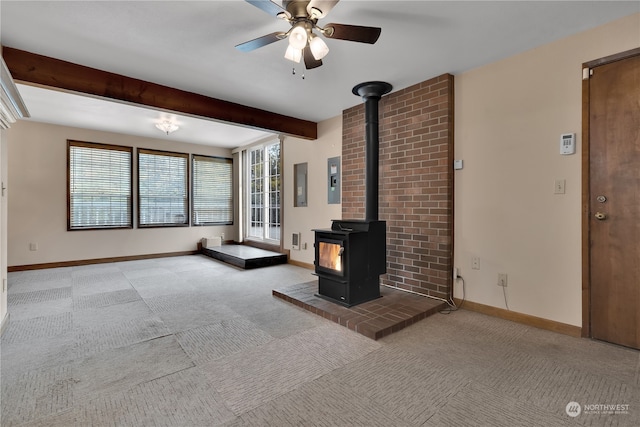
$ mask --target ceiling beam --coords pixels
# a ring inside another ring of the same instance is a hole
[[[308,139],[317,139],[317,123],[287,116],[157,84],[24,51],[2,46],[2,55],[12,76],[14,81],[81,93],[168,111],[206,118]]]

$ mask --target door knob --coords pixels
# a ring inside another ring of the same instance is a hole
[[[605,220],[607,217],[608,216],[604,213],[600,212],[596,212],[595,214],[595,218],[599,220]]]

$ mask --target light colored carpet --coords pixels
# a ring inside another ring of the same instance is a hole
[[[462,310],[448,315],[434,315],[377,342],[271,296],[271,289],[311,280],[310,271],[287,264],[255,270],[240,270],[202,256],[182,257],[9,273],[9,303],[11,321],[1,341],[1,426],[301,426],[640,426],[640,352],[603,343],[565,336]],[[582,413],[574,418],[566,414],[565,407],[573,400],[581,405]],[[622,413],[610,413],[601,405],[621,405]]]

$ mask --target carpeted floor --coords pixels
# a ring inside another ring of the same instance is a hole
[[[202,256],[181,257],[25,272],[9,273],[9,309],[11,320],[1,342],[1,426],[55,426],[506,426],[640,426],[640,352],[603,343],[564,336],[462,310],[447,315],[437,314],[376,342],[337,324],[271,296],[272,288],[311,281],[310,271],[287,264],[255,270],[240,270]],[[571,418],[565,410],[571,401],[580,404],[581,414]]]

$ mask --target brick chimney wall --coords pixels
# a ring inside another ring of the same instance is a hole
[[[454,79],[452,75],[446,74],[386,95],[379,102],[380,126],[379,202],[380,206],[379,219],[387,222],[387,274],[381,276],[381,283],[392,286],[442,298],[448,298],[452,282],[453,230],[453,87]],[[365,219],[365,112],[364,103],[343,111],[342,178],[342,219]]]

